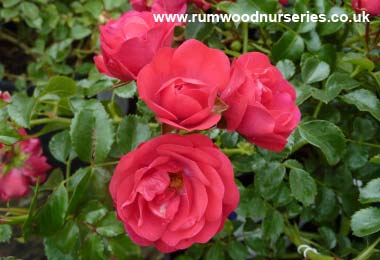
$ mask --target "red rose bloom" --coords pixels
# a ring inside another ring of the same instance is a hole
[[[100,72],[112,77],[127,81],[136,79],[139,72],[146,64],[150,63],[156,52],[162,47],[167,46],[171,46],[175,23],[155,22],[152,13],[148,12],[143,12],[129,11],[116,20],[109,20],[104,26],[100,26],[100,37],[102,54],[95,57],[94,60],[97,67]]]
[[[227,129],[231,131],[235,130],[247,138],[250,142],[267,149],[275,151],[280,151],[285,147],[288,137],[298,124],[300,120],[301,115],[299,110],[295,103],[296,97],[296,92],[289,82],[284,79],[280,71],[275,67],[271,65],[268,57],[263,54],[254,52],[245,54],[233,62],[230,83],[221,96],[222,100],[230,107],[223,115],[227,123]]]
[[[34,185],[39,177],[41,182],[45,180],[47,171],[51,169],[51,167],[46,161],[46,157],[42,155],[42,148],[39,139],[32,138],[17,143],[12,146],[7,146],[0,143],[0,199],[6,201],[11,198],[22,197],[29,193],[30,189],[29,185]],[[25,129],[19,131],[21,135],[26,135]]]
[[[137,11],[152,11],[153,13],[157,13],[182,14],[186,12],[187,4],[187,0],[135,0],[131,0],[130,3],[133,9]]]
[[[363,11],[367,13],[375,16],[380,15],[380,1],[378,0],[352,0],[352,6],[354,10],[358,13],[362,13]]]
[[[133,241],[141,245],[154,245],[163,252],[170,252],[190,247],[194,243],[206,243],[219,231],[223,228],[226,218],[237,206],[239,199],[239,193],[235,183],[232,166],[229,160],[212,142],[208,137],[197,134],[185,136],[170,134],[157,137],[140,145],[137,149],[121,158],[110,183],[110,192],[120,220],[124,223],[127,232]]]
[[[279,2],[283,5],[287,5],[289,2],[289,0],[279,0]]]
[[[149,65],[145,66],[138,76],[137,83],[138,91],[141,98],[156,115],[158,120],[173,127],[190,131],[207,129],[213,126],[220,120],[221,116],[213,110],[217,97],[217,93],[223,90],[227,84],[229,79],[230,65],[228,58],[222,51],[210,48],[196,40],[188,40],[177,49],[165,48],[160,50]]]

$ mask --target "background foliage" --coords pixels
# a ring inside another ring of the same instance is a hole
[[[308,253],[310,259],[331,259],[335,256],[344,259],[377,259],[380,225],[380,139],[380,70],[379,19],[374,19],[370,25],[371,32],[366,39],[364,23],[312,23],[210,24],[192,23],[176,30],[177,42],[193,37],[206,42],[211,47],[221,49],[234,58],[244,51],[258,51],[266,53],[297,90],[297,102],[303,113],[302,123],[290,138],[286,150],[277,154],[253,146],[235,133],[229,133],[215,129],[208,133],[216,143],[232,160],[241,194],[241,201],[235,214],[227,222],[223,231],[206,245],[196,245],[186,251],[170,255],[171,259],[248,259],[301,259],[296,246],[307,244],[317,249],[323,256]],[[35,186],[32,197],[23,202],[13,201],[1,207],[17,209],[3,217],[9,223],[0,225],[0,242],[16,241],[28,243],[35,235],[42,238],[47,259],[108,259],[112,256],[117,259],[135,259],[160,257],[155,251],[140,248],[132,243],[117,220],[108,192],[108,183],[114,167],[120,156],[132,150],[140,143],[160,133],[160,127],[144,104],[136,101],[136,87],[133,82],[120,87],[115,81],[98,73],[91,58],[99,51],[97,26],[131,8],[124,0],[36,0],[32,1],[2,0],[0,39],[0,89],[13,91],[12,104],[0,104],[0,142],[12,144],[21,138],[13,126],[28,128],[31,136],[40,137],[46,144],[45,151],[54,167],[46,183]],[[282,11],[288,13],[353,13],[350,1],[310,0],[293,1],[285,10],[275,0],[260,1],[250,0],[237,0],[236,3],[220,2],[217,8],[228,13],[272,13]]]

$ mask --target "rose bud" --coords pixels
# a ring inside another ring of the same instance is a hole
[[[142,144],[135,150],[120,159],[110,183],[110,191],[119,218],[124,224],[126,231],[134,242],[144,246],[153,245],[163,252],[171,252],[189,247],[195,243],[206,243],[218,232],[222,230],[226,219],[238,205],[239,197],[238,189],[234,181],[234,176],[231,162],[212,142],[210,138],[201,134],[185,135],[168,134],[160,136]]]
[[[11,101],[11,94],[10,96],[9,92],[5,91],[5,92],[0,91],[0,100],[5,101],[3,102],[10,103]]]
[[[155,22],[152,13],[146,12],[129,11],[116,20],[112,19],[108,21],[105,25],[100,26],[101,55],[94,57],[95,64],[100,72],[109,76],[117,78],[124,81],[128,81],[136,79],[138,74],[143,67],[150,62],[157,51],[162,47],[171,45],[173,38],[175,23]]]
[[[151,11],[154,13],[159,13],[178,14],[182,14],[186,12],[187,4],[187,0],[135,0],[131,0],[130,3],[133,9],[137,11]]]
[[[1,143],[0,144],[0,200],[6,201],[12,198],[19,198],[27,195],[30,191],[30,185],[36,184],[38,178],[42,182],[45,180],[47,171],[51,169],[51,167],[46,161],[46,157],[42,155],[42,148],[39,139],[31,138],[19,142],[11,146],[7,146]],[[26,131],[22,129],[18,132],[22,135],[26,135]]]
[[[141,98],[156,115],[158,120],[173,127],[190,131],[207,129],[215,125],[221,118],[220,111],[217,107],[217,94],[223,90],[227,84],[229,79],[230,67],[229,59],[222,51],[210,48],[196,40],[187,40],[178,49],[166,48],[161,49],[154,58],[152,62],[146,66],[140,73],[137,80],[138,91]]]
[[[354,10],[358,13],[362,13],[363,11],[371,15],[376,16],[380,15],[380,1],[378,0],[352,0],[352,6]]]
[[[221,95],[221,99],[228,105],[228,109],[223,114],[225,120],[229,131],[235,130],[248,139],[248,141],[264,148],[275,151],[279,151],[283,150],[287,142],[287,138],[297,126],[300,120],[301,114],[295,102],[296,98],[296,94],[295,90],[289,82],[284,79],[280,71],[274,66],[272,66],[268,57],[262,53],[252,52],[243,55],[233,62],[230,82],[228,86]]]

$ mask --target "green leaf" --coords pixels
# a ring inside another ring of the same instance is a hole
[[[68,194],[63,182],[50,196],[46,204],[39,211],[36,217],[35,224],[37,224],[37,233],[44,236],[53,234],[54,233],[61,228],[64,223],[68,207]]]
[[[117,219],[116,214],[115,212],[110,212],[97,224],[96,231],[99,234],[106,237],[114,237],[122,234],[125,233],[123,224]]]
[[[118,260],[119,259],[132,260],[136,260],[141,258],[141,251],[139,246],[132,242],[132,241],[128,236],[124,235],[120,235],[120,236],[110,238],[108,241],[112,254],[116,256]]]
[[[42,96],[48,94],[52,94],[56,95],[60,97],[68,97],[73,95],[76,93],[77,87],[76,82],[71,78],[63,76],[55,76],[50,79],[50,80],[47,86],[42,89],[40,96]]]
[[[366,186],[360,189],[360,193],[359,200],[360,202],[365,204],[367,203],[371,203],[380,202],[380,178],[376,178],[378,179],[374,179],[367,183]]]
[[[100,162],[104,161],[107,157],[113,143],[113,138],[114,136],[112,123],[102,104],[95,102],[85,104],[79,112],[75,113],[74,119],[72,121],[70,131],[72,144],[79,158],[84,161],[89,162],[89,161]]]
[[[359,66],[362,70],[366,70],[370,72],[374,70],[375,66],[374,62],[367,58],[364,54],[354,53],[349,53],[344,56],[343,61]]]
[[[311,144],[319,148],[326,158],[329,165],[333,165],[337,164],[340,160],[343,154],[346,147],[346,143],[345,138],[342,132],[339,127],[330,122],[321,120],[316,120],[303,123],[299,124],[298,130],[301,136],[307,141]]]
[[[345,102],[349,104],[355,105],[360,111],[363,111],[368,112],[379,121],[380,121],[380,102],[376,95],[370,91],[365,89],[361,89],[354,91],[347,94],[342,97]]]
[[[290,171],[289,180],[290,186],[292,194],[297,200],[301,202],[306,206],[313,204],[315,200],[315,196],[317,195],[317,188],[316,184],[314,180],[310,175],[309,173],[301,169],[293,169]]]
[[[125,154],[136,148],[139,144],[143,142],[148,140],[151,136],[150,129],[146,121],[142,117],[131,115],[124,118],[123,119],[120,124],[117,131],[116,140],[117,146],[119,150],[122,154]]]
[[[186,39],[196,39],[200,41],[204,41],[209,38],[212,34],[214,30],[214,26],[212,23],[208,22],[195,22],[191,23],[188,23],[185,30],[185,35]]]
[[[135,96],[136,92],[136,82],[134,81],[132,81],[127,84],[121,87],[116,88],[114,91],[116,95],[122,98],[131,98]]]
[[[218,243],[214,243],[207,252],[206,255],[205,260],[224,260],[225,258],[224,251],[224,247]]]
[[[54,158],[61,162],[65,163],[68,159],[71,151],[72,151],[71,146],[71,142],[70,135],[69,131],[65,130],[65,131],[59,133],[53,136],[49,143],[49,149]]]
[[[18,125],[22,127],[29,128],[32,115],[36,102],[37,101],[33,98],[29,97],[22,93],[18,93],[12,96],[12,103],[7,106],[8,111],[9,115]]]
[[[219,11],[220,10],[230,14],[237,14],[241,15],[246,14],[254,14],[257,12],[261,14],[269,13],[273,13],[276,11],[276,7],[279,1],[275,0],[258,1],[254,0],[238,0],[235,2],[223,1],[219,3],[218,3],[217,7]]]
[[[93,225],[100,221],[107,213],[107,208],[98,201],[94,200],[90,201],[84,205],[84,207],[81,211],[79,218],[84,221],[92,225]]]
[[[291,60],[285,59],[286,60],[281,60],[278,62],[277,62],[276,66],[282,73],[285,79],[289,80],[295,74],[296,68],[294,64]]]
[[[332,34],[338,31],[343,27],[344,23],[342,22],[334,22],[330,21],[332,22],[321,23],[318,25],[320,25],[318,29],[321,36],[324,36]],[[342,15],[347,13],[342,8],[335,6],[334,7],[330,9],[328,13],[326,18],[329,20],[331,19],[333,15]]]
[[[2,3],[4,8],[8,8],[13,6],[19,3],[21,0],[3,0]]]
[[[371,208],[362,209],[358,211],[352,216],[351,223],[351,227],[355,236],[362,237],[370,235],[379,231],[380,229],[380,210],[379,208],[369,207]]]
[[[371,163],[380,164],[380,154],[373,156],[370,160]]]
[[[265,239],[269,239],[273,241],[277,240],[277,239],[283,231],[284,229],[284,219],[280,212],[276,210],[271,210],[266,216],[263,221],[262,224],[262,228],[263,236]]]
[[[282,37],[273,45],[272,50],[272,57],[276,59],[277,60],[281,60],[286,59],[295,60],[299,59],[304,50],[304,42],[301,36],[292,32],[288,31],[282,35]]]
[[[255,175],[255,189],[261,194],[263,198],[270,198],[275,195],[275,192],[282,181],[285,175],[285,169],[281,164],[272,162],[267,164],[262,168],[257,171]]]
[[[6,121],[0,121],[0,143],[6,144],[7,145],[11,145],[17,142],[21,139],[21,136],[14,127],[13,127]]]
[[[321,90],[317,89],[313,89],[313,97],[325,103],[328,103],[338,96],[343,89],[350,89],[358,87],[361,84],[355,80],[351,78],[349,74],[336,72],[337,73],[334,73],[328,78],[324,87],[325,88]]]
[[[77,224],[72,221],[70,221],[65,224],[65,226],[52,236],[48,238],[51,239],[51,242],[54,243],[55,247],[65,254],[68,254],[72,252],[74,248],[78,243],[79,232],[79,228]]]
[[[0,227],[0,243],[9,242],[12,236],[12,229],[10,225],[5,224],[1,224]]]
[[[74,39],[78,40],[86,37],[91,34],[92,30],[80,24],[75,24],[71,29],[71,37]]]
[[[330,67],[326,62],[322,61],[315,57],[311,57],[309,58],[303,62],[301,70],[302,72],[302,78],[305,83],[310,84],[315,83],[321,81],[325,79],[329,76],[330,72]]]
[[[48,237],[45,237],[44,240],[44,248],[45,254],[48,260],[73,260],[78,259],[70,254],[65,254],[58,249],[55,244],[53,240]]]
[[[320,227],[322,228],[318,228],[318,231],[321,236],[324,243],[327,247],[327,248],[332,249],[336,247],[337,241],[336,236],[333,230],[327,227]]]
[[[95,233],[90,233],[85,240],[80,252],[82,259],[101,260],[106,259],[104,252],[105,250],[105,246],[103,241],[101,237]]]
[[[77,171],[73,176],[72,180],[75,180],[75,184],[71,187],[70,185],[70,187],[73,191],[73,193],[70,200],[68,209],[68,213],[72,213],[78,206],[83,199],[84,195],[88,192],[87,188],[90,182],[92,171],[87,168],[83,169],[83,168]]]
[[[41,188],[41,190],[54,190],[59,185],[60,185],[63,180],[63,174],[61,169],[60,168],[56,168],[50,173],[48,178],[47,181],[44,182]]]
[[[236,260],[247,259],[248,255],[248,251],[246,247],[241,243],[237,241],[233,240],[229,242],[227,246],[227,251],[230,257],[234,260]]]
[[[25,18],[34,19],[38,19],[39,17],[39,9],[37,5],[31,2],[24,1],[20,4],[20,8],[21,12]]]

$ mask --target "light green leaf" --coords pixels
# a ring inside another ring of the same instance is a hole
[[[359,198],[360,202],[365,204],[367,203],[371,203],[380,202],[380,178],[376,178],[378,179],[374,179],[367,183],[366,186],[360,189],[360,194]]]
[[[351,223],[351,227],[355,236],[362,237],[370,235],[379,231],[380,229],[380,210],[379,208],[369,207],[371,208],[362,209],[358,211],[352,216]]]

